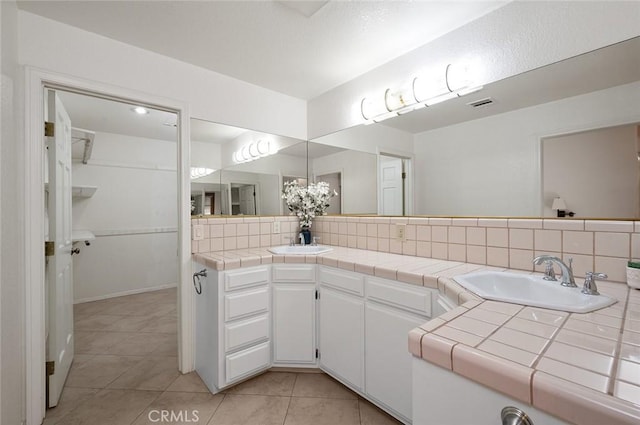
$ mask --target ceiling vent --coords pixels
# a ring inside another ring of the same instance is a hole
[[[475,101],[466,104],[474,108],[476,108],[488,106],[494,104],[495,102],[492,98],[488,97],[489,98],[486,98]]]

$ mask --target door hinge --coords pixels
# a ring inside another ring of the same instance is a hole
[[[53,361],[48,361],[45,363],[46,375],[46,376],[50,376],[54,374],[55,372],[55,362]]]
[[[45,122],[44,125],[44,129],[45,137],[54,137],[55,133],[55,124],[52,122]]]
[[[406,179],[407,176],[406,172],[402,172],[402,179]]]
[[[315,298],[317,301],[320,297],[320,294],[318,290],[316,290],[315,293]]]
[[[316,359],[320,359],[320,354],[319,349],[316,349],[315,352],[315,357]]]
[[[55,242],[53,241],[45,241],[45,256],[47,257],[55,255]]]

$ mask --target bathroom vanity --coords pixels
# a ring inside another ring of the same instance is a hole
[[[214,255],[198,254],[193,264],[194,273],[206,269],[206,277],[193,279],[201,293],[196,295],[196,370],[211,391],[215,393],[273,367],[319,368],[405,423],[411,423],[412,409],[411,387],[412,383],[411,355],[407,350],[407,335],[410,330],[445,312],[452,304],[441,296],[436,288],[415,285],[345,269],[325,264],[291,263],[286,261],[323,261],[321,256],[272,256],[266,252],[258,258],[245,257],[236,262],[220,260]]]
[[[488,424],[499,423],[503,407],[522,409],[536,424],[635,424],[640,418],[640,408],[626,382],[634,378],[630,353],[620,353],[619,344],[638,345],[627,328],[637,321],[625,317],[640,317],[640,293],[630,292],[626,285],[602,283],[601,291],[619,302],[590,314],[570,313],[481,299],[454,282],[454,276],[490,268],[486,266],[338,247],[331,252],[315,256],[275,255],[263,248],[194,254],[194,272],[206,269],[207,277],[199,282],[201,294],[197,296],[196,369],[212,392],[218,392],[275,366],[319,368],[405,423]],[[583,350],[572,338],[581,335],[595,345]]]

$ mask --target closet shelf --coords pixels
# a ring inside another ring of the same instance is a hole
[[[95,193],[98,187],[94,186],[72,186],[72,197],[75,198],[88,198],[92,197]]]
[[[72,242],[89,241],[95,240],[95,234],[92,232],[88,230],[72,230]]]

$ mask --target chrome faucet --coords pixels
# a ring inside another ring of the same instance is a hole
[[[303,234],[301,231],[298,236],[300,240],[300,245],[304,246],[305,244],[305,239]]]
[[[585,278],[584,286],[581,292],[588,295],[600,295],[598,291],[597,286],[595,282],[596,279],[604,279],[609,278],[607,274],[592,272],[587,272]]]
[[[533,263],[539,265],[547,261],[558,264],[562,272],[562,276],[561,285],[567,287],[577,287],[573,273],[571,265],[572,265],[572,259],[569,259],[569,265],[567,266],[560,258],[553,256],[546,255],[542,255],[534,258]]]

